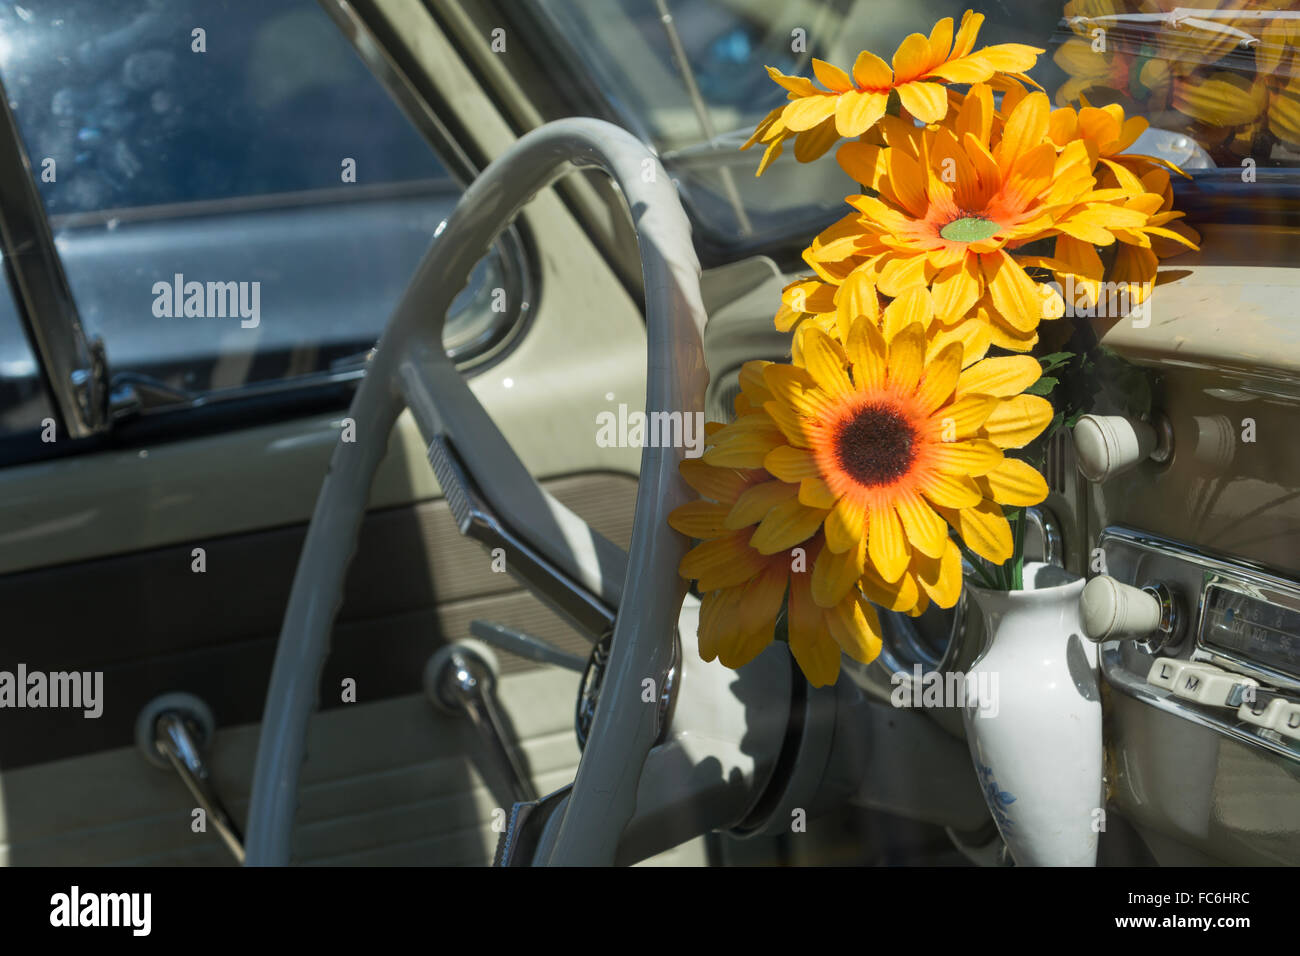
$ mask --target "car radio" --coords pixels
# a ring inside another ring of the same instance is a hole
[[[1110,527],[1102,532],[1092,566],[1105,572],[1090,580],[1081,598],[1082,619],[1087,636],[1101,644],[1102,670],[1111,686],[1148,704],[1264,749],[1300,760],[1300,585],[1247,562],[1206,554],[1202,549],[1124,528]]]

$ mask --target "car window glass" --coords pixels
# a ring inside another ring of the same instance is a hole
[[[1045,0],[886,2],[870,0],[538,0],[539,22],[549,45],[568,54],[541,57],[550,69],[570,71],[586,81],[632,129],[656,144],[700,226],[714,244],[758,243],[803,233],[836,215],[844,196],[839,176],[810,176],[799,169],[789,147],[760,181],[754,174],[763,148],[738,151],[763,116],[786,101],[785,91],[769,80],[764,66],[812,79],[814,57],[849,71],[859,51],[870,50],[888,61],[908,33],[926,33],[943,16],[959,21],[967,8],[986,16],[976,46],[1019,42],[1046,50],[1030,73],[1058,105],[1121,104],[1129,115],[1143,115],[1157,131],[1135,147],[1178,163],[1206,183],[1238,180],[1244,166],[1300,183],[1300,0],[1242,0],[1230,3],[1173,4],[1143,0]]]
[[[89,334],[103,339],[111,372],[143,375],[190,395],[243,389],[254,384],[319,377],[349,366],[375,342],[437,230],[460,196],[460,188],[316,0],[49,0],[40,4],[0,6],[0,72],[81,318]],[[480,349],[517,311],[515,271],[495,253],[485,259],[452,309],[445,342],[454,349]],[[19,359],[5,351],[0,368]]]

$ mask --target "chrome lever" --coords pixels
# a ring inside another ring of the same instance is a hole
[[[581,674],[587,668],[587,659],[560,650],[535,637],[497,623],[477,619],[470,622],[470,631],[473,636],[491,645],[524,658],[574,671]]]
[[[502,548],[506,551],[508,571],[594,642],[613,629],[615,613],[593,593],[573,579],[503,524],[491,507],[485,504],[447,437],[437,434],[428,449],[429,459],[460,533],[481,543],[489,549]]]
[[[212,822],[222,840],[240,864],[244,862],[243,836],[217,793],[209,770],[201,755],[199,742],[192,733],[185,715],[175,710],[160,715],[155,725],[155,746],[169,761]]]
[[[223,842],[241,865],[245,856],[243,836],[218,794],[209,768],[202,755],[215,730],[211,711],[202,700],[188,693],[171,693],[155,698],[144,707],[137,718],[136,729],[137,747],[149,762],[161,769],[173,768],[216,829]]]
[[[506,734],[495,691],[496,679],[494,670],[482,654],[469,644],[457,643],[446,646],[433,656],[426,667],[424,683],[426,695],[437,709],[443,712],[468,717],[487,748],[489,762],[497,776],[508,785],[514,802],[521,803],[536,801],[537,794],[527,771],[506,742]]]

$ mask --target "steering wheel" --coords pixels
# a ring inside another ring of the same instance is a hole
[[[356,441],[338,442],[313,513],[281,631],[261,727],[249,813],[246,865],[287,865],[301,765],[331,631],[372,480],[399,412],[409,406],[425,440],[454,515],[468,510],[462,489],[448,486],[445,469],[452,458],[486,503],[525,546],[565,577],[586,603],[606,606],[615,623],[603,685],[573,788],[536,859],[554,864],[612,865],[621,834],[635,812],[643,765],[660,732],[658,710],[642,703],[642,680],[669,671],[685,587],[676,570],[689,542],[666,525],[667,513],[690,497],[677,469],[684,449],[648,444],[643,450],[629,556],[605,539],[539,487],[441,348],[446,310],[476,264],[528,200],[574,166],[599,167],[621,187],[636,227],[644,280],[648,350],[646,410],[693,414],[702,408],[707,377],[702,344],[705,316],[690,228],[671,179],[649,149],[626,131],[600,120],[557,120],[525,135],[471,184],[440,231],[387,327],[350,408]]]

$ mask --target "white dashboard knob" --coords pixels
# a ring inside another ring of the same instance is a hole
[[[1158,445],[1158,437],[1154,428],[1145,422],[1120,416],[1083,415],[1073,428],[1073,438],[1078,470],[1091,482],[1101,482],[1130,469],[1149,457]]]
[[[1088,581],[1080,595],[1080,609],[1082,625],[1086,636],[1096,642],[1129,638],[1145,640],[1161,628],[1162,610],[1159,598],[1142,589],[1123,584],[1108,576],[1100,575]]]

